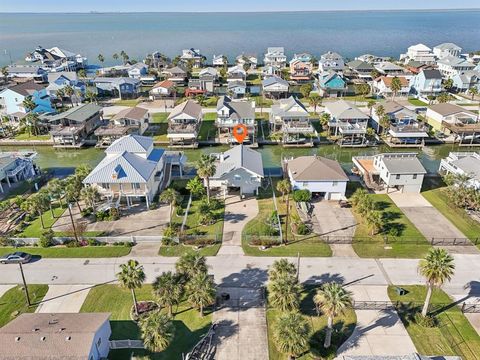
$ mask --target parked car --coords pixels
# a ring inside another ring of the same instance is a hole
[[[13,253],[4,255],[3,257],[0,257],[0,263],[3,264],[7,264],[20,263],[24,264],[30,262],[31,258],[32,260],[32,255],[24,252],[15,252]]]

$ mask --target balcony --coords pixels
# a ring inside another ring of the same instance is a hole
[[[338,127],[339,132],[344,135],[346,135],[365,134],[367,129],[367,122],[361,122],[351,123],[343,121],[342,122],[332,121],[331,121],[327,124],[332,128],[336,128]]]
[[[180,124],[172,123],[170,124],[169,124],[167,132],[172,135],[177,134],[197,134],[198,127],[198,123]]]
[[[441,126],[455,133],[480,133],[480,123],[471,119],[470,120],[472,121],[469,121],[457,120],[453,122],[450,122],[442,121]]]
[[[284,132],[291,133],[304,133],[302,134],[312,133],[315,131],[313,127],[310,122],[311,121],[293,121],[289,122],[284,122],[283,127]]]

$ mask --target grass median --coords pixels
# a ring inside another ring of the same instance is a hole
[[[0,328],[23,313],[34,313],[39,303],[45,296],[48,290],[48,285],[31,285],[28,285],[28,289],[32,306],[27,306],[23,287],[19,286],[16,286],[8,290],[0,299]]]
[[[120,257],[128,255],[131,251],[131,247],[125,246],[115,246],[93,246],[73,247],[69,248],[65,246],[57,246],[45,248],[29,246],[25,247],[0,247],[0,256],[17,251],[21,251],[26,252],[34,256],[39,256],[43,258],[97,258]]]

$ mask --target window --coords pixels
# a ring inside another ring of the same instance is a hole
[[[239,181],[242,179],[240,175],[234,175],[234,180]]]
[[[389,172],[386,172],[386,177],[389,177]]]
[[[99,338],[97,342],[97,347],[100,347],[102,340],[101,342],[101,338]]]
[[[102,183],[101,186],[102,188],[106,189],[110,189],[110,184],[106,183]]]
[[[308,182],[303,182],[303,187],[308,187]]]
[[[417,174],[413,174],[413,179],[417,179]]]
[[[136,190],[140,189],[140,184],[138,183],[132,183],[132,188],[134,189],[138,189]]]
[[[397,180],[400,179],[401,175],[397,174],[396,177]]]
[[[335,186],[339,185],[338,184],[338,182],[337,181],[333,181],[332,183],[332,187]]]

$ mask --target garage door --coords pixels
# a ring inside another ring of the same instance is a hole
[[[328,199],[331,200],[341,200],[342,198],[342,194],[340,193],[329,193],[329,195]]]

